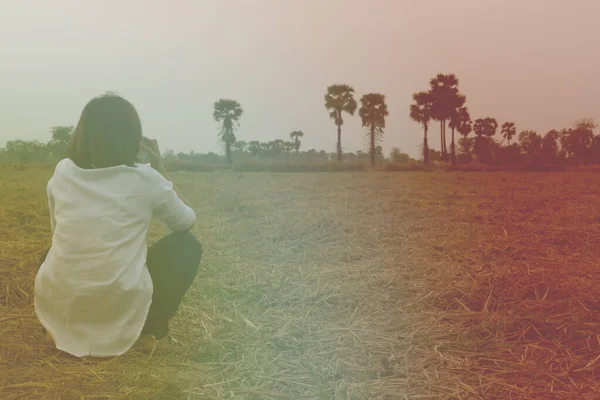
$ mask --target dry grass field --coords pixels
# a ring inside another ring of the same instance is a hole
[[[308,174],[211,172],[207,173],[177,172],[173,177],[195,206],[200,221],[195,230],[206,251],[201,270],[173,324],[173,334],[182,344],[168,353],[148,353],[137,347],[121,357],[103,360],[70,358],[43,343],[41,328],[33,312],[33,282],[39,253],[50,244],[49,218],[44,192],[50,169],[0,169],[0,399],[566,399],[599,399],[600,395],[600,183],[596,173],[353,172]],[[150,243],[165,233],[159,225],[152,228]]]

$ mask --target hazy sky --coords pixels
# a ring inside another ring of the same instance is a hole
[[[112,89],[131,101],[139,111],[146,136],[157,138],[162,149],[203,152],[220,151],[211,104],[220,97],[238,99],[245,111],[237,137],[242,140],[286,139],[291,130],[304,130],[303,147],[335,151],[336,128],[322,105],[327,84],[346,83],[354,86],[358,97],[373,91],[386,94],[390,113],[383,145],[387,154],[393,145],[416,157],[422,129],[407,117],[412,92],[427,89],[428,80],[438,72],[457,74],[473,118],[493,116],[501,123],[514,120],[518,130],[531,129],[541,132],[570,125],[579,116],[600,119],[600,67],[598,21],[600,1],[594,0],[285,0],[168,0],[105,0],[96,2],[67,0],[0,0],[0,146],[12,138],[48,140],[51,125],[75,125],[84,104],[96,95]],[[343,146],[346,151],[364,149],[364,133],[358,116],[347,118],[343,130]],[[439,149],[438,126],[434,126],[430,144]]]

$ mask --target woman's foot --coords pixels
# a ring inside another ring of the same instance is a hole
[[[164,351],[171,350],[175,346],[180,343],[169,334],[167,334],[164,338],[158,339],[153,335],[142,335],[136,343],[135,347],[146,352],[147,350],[150,354],[149,357],[151,357],[158,351]]]

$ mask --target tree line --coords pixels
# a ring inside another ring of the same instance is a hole
[[[423,142],[421,147],[422,159],[425,164],[437,159],[455,164],[459,163],[468,163],[474,160],[486,164],[520,164],[543,165],[566,164],[600,164],[600,135],[595,135],[594,130],[598,125],[591,119],[581,119],[575,122],[572,127],[559,130],[553,129],[543,135],[531,130],[523,130],[518,135],[514,122],[507,121],[500,126],[495,118],[487,116],[472,120],[466,105],[466,96],[459,91],[459,79],[453,74],[439,74],[429,81],[429,90],[412,94],[413,102],[410,106],[410,118],[421,125],[423,129]],[[429,126],[433,122],[440,122],[440,152],[431,149],[428,143]],[[451,129],[450,148],[448,152],[446,132],[447,127]],[[455,141],[455,130],[462,137]],[[499,127],[501,140],[495,139]],[[511,142],[516,136],[517,142]]]
[[[428,90],[414,93],[409,110],[410,118],[421,125],[423,132],[423,140],[420,146],[421,160],[426,165],[433,161],[443,161],[455,164],[475,161],[487,164],[600,164],[600,136],[593,133],[597,126],[593,119],[582,119],[575,122],[572,127],[558,130],[553,129],[543,135],[531,130],[523,130],[517,136],[517,128],[513,122],[507,121],[500,126],[495,118],[488,116],[472,119],[466,104],[467,97],[459,91],[459,79],[453,74],[438,74],[430,80]],[[335,84],[327,87],[324,97],[324,107],[337,128],[336,159],[368,159],[373,165],[378,160],[384,159],[381,142],[389,113],[385,95],[378,93],[366,93],[360,99],[360,104],[356,101],[354,88],[346,84]],[[261,158],[294,157],[298,160],[331,159],[331,155],[322,150],[299,151],[305,134],[301,129],[290,132],[285,140],[279,139],[266,142],[238,140],[236,136],[244,110],[238,101],[231,99],[220,99],[213,104],[213,117],[219,126],[218,135],[225,148],[226,163],[232,164],[232,154]],[[43,161],[49,156],[59,159],[65,157],[73,126],[58,126],[51,129],[52,139],[48,142],[14,140],[7,142],[5,151],[22,162]],[[342,127],[347,116],[354,116],[357,110],[367,139],[367,152],[346,153],[342,152]],[[436,121],[440,127],[440,150],[433,150],[428,143],[429,128]],[[409,162],[411,158],[394,147],[389,159],[394,162]],[[165,154],[168,158],[195,159],[200,155],[194,152],[173,154],[169,149]],[[447,128],[450,128],[450,146],[448,147]],[[499,129],[500,138],[496,138]],[[215,154],[209,156],[220,157]]]
[[[253,155],[287,152],[294,150],[298,152],[301,144],[299,139],[305,135],[302,131],[295,131],[289,134],[292,141],[275,140],[268,143],[237,141],[235,132],[239,125],[243,109],[238,101],[230,99],[220,99],[213,105],[213,117],[220,125],[219,137],[224,144],[227,161],[231,163],[232,148],[236,148],[242,152],[247,151]],[[362,121],[362,125],[366,130],[366,136],[368,140],[368,151],[370,162],[374,165],[377,159],[383,155],[380,144],[385,126],[385,119],[389,114],[384,95],[379,93],[367,93],[361,97],[359,115]],[[337,158],[339,162],[343,159],[342,142],[342,127],[345,114],[352,116],[355,114],[358,105],[354,97],[355,91],[352,86],[344,84],[335,84],[328,87],[324,98],[326,109],[337,127]]]
[[[4,151],[12,158],[17,160],[22,163],[37,162],[44,162],[49,158],[59,160],[66,157],[69,143],[74,126],[57,126],[51,128],[51,140],[45,143],[36,140],[32,141],[12,140],[7,142]]]

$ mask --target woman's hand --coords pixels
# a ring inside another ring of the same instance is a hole
[[[140,148],[148,154],[150,158],[150,163],[153,168],[158,169],[162,167],[162,159],[158,145],[156,139],[150,139],[143,136],[140,144]]]

